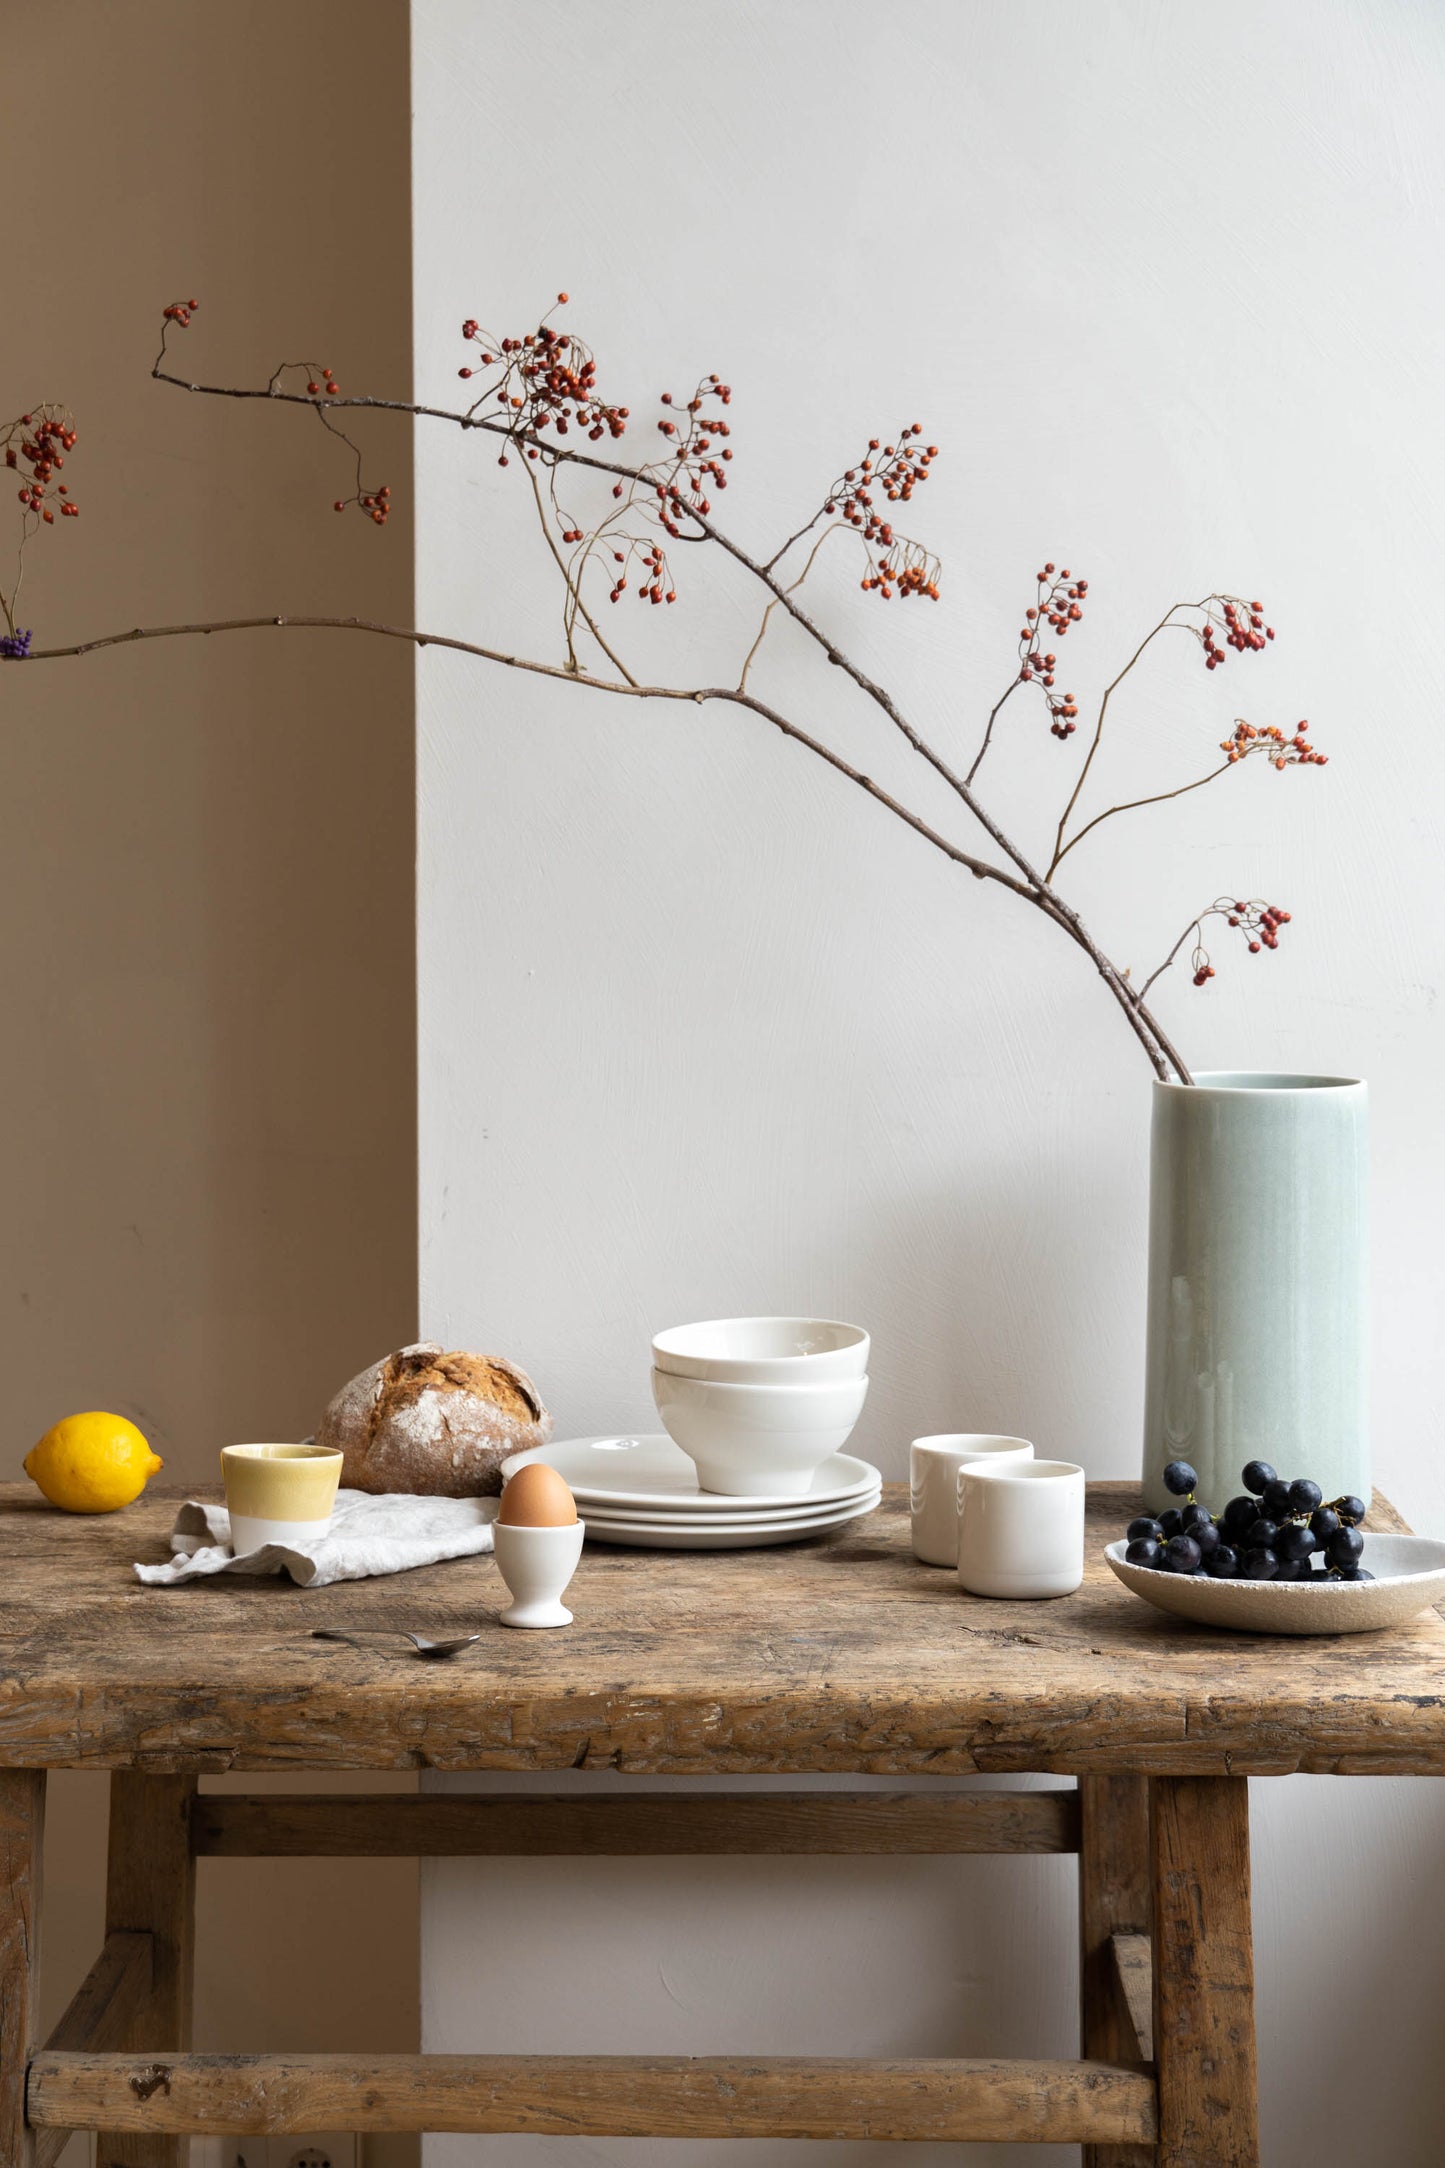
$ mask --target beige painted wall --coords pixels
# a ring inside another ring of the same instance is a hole
[[[415,1329],[411,653],[318,633],[151,645],[74,662],[5,667],[0,677],[1,1159],[5,1233],[0,1301],[7,1389],[0,1476],[60,1413],[100,1405],[133,1414],[179,1479],[209,1478],[225,1439],[302,1434],[343,1378]],[[399,509],[385,532],[328,509],[345,476],[311,415],[186,397],[149,381],[161,306],[193,292],[204,305],[180,351],[197,374],[253,382],[293,354],[331,363],[342,383],[407,390],[410,346],[407,8],[402,0],[354,0],[342,11],[259,0],[9,0],[0,102],[7,237],[6,305],[0,313],[0,412],[55,396],[73,405],[81,435],[67,471],[83,516],[44,532],[27,568],[22,618],[41,645],[130,625],[273,609],[410,614],[409,442],[399,425],[373,429]],[[216,1865],[203,1869],[198,2031],[207,2044],[401,2047],[415,2042],[415,1871],[409,1865]],[[73,1777],[53,1785],[45,2000],[68,1995],[98,1941],[105,1779]]]

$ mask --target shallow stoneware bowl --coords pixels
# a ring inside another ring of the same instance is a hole
[[[1105,1556],[1113,1572],[1130,1590],[1167,1613],[1213,1627],[1268,1634],[1329,1635],[1380,1630],[1400,1625],[1430,1606],[1445,1601],[1445,1543],[1416,1536],[1366,1532],[1362,1563],[1376,1578],[1369,1582],[1284,1583],[1186,1576],[1131,1565],[1125,1560],[1126,1540],[1106,1545]]]
[[[862,1377],[867,1373],[871,1337],[862,1328],[838,1321],[800,1317],[758,1317],[714,1320],[671,1328],[656,1335],[652,1341],[654,1367],[666,1373],[736,1384],[804,1385]]]

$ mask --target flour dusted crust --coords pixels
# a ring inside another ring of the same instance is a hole
[[[343,1451],[342,1485],[370,1492],[468,1496],[500,1493],[502,1463],[515,1453],[546,1443],[554,1423],[531,1379],[519,1367],[501,1358],[442,1349],[438,1343],[418,1343],[393,1353],[352,1379],[331,1401],[318,1427],[316,1443]]]

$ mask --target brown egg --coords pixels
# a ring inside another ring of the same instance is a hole
[[[546,1463],[534,1462],[523,1465],[504,1487],[498,1519],[502,1524],[514,1526],[555,1527],[575,1524],[578,1517],[572,1493],[563,1478]]]

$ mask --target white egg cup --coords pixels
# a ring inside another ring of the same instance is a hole
[[[1082,1584],[1084,1567],[1085,1479],[1082,1467],[1061,1461],[1031,1459],[1000,1462],[997,1457],[961,1467],[958,1474],[958,1576],[963,1589],[974,1595],[1005,1599],[1049,1599],[1071,1594]]]
[[[513,1627],[542,1629],[569,1626],[574,1616],[560,1601],[578,1566],[585,1535],[585,1524],[580,1520],[562,1525],[544,1527],[496,1522],[493,1527],[495,1553],[501,1576],[514,1602],[500,1613],[500,1624]]]
[[[1033,1458],[1033,1445],[1025,1440],[993,1434],[937,1434],[916,1439],[910,1445],[910,1496],[912,1546],[915,1557],[922,1563],[949,1568],[956,1567],[958,1554],[958,1476],[961,1468],[979,1462],[997,1463]]]

